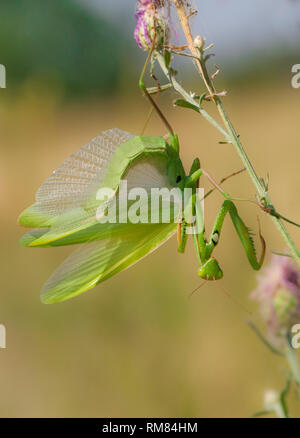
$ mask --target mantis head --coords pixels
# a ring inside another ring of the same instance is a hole
[[[177,134],[172,133],[170,136],[169,143],[167,143],[167,148],[170,159],[168,166],[168,177],[170,182],[174,187],[178,187],[182,190],[186,187],[196,187],[200,176],[202,174],[202,170],[200,168],[200,163],[198,158],[195,159],[191,167],[189,175],[186,175],[179,155],[179,145],[178,138]]]
[[[185,186],[186,176],[179,154],[179,147],[178,138],[176,134],[171,134],[169,144],[167,144],[167,148],[169,156],[168,171],[168,178],[172,186],[179,187],[182,191]]]
[[[212,257],[206,261],[198,270],[198,274],[202,279],[207,280],[218,280],[222,278],[223,277],[223,273],[216,259]]]
[[[169,162],[168,167],[168,177],[170,182],[172,186],[177,187],[178,187],[182,190],[184,189],[185,185],[186,176],[183,167],[182,163],[179,157],[176,160],[176,158]]]

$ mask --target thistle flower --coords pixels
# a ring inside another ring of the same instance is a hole
[[[251,293],[251,298],[260,302],[261,313],[264,320],[266,321],[270,338],[277,343],[280,338],[286,336],[292,325],[300,321],[300,291],[299,272],[295,266],[291,258],[284,256],[273,255],[270,265],[264,270],[263,274],[258,277],[259,284],[256,290]]]
[[[138,4],[137,11],[135,15],[137,19],[137,24],[135,28],[134,35],[136,41],[139,47],[148,51],[153,47],[157,50],[162,49],[165,42],[166,42],[168,31],[167,20],[161,15],[159,11],[164,5],[164,0],[138,0]]]

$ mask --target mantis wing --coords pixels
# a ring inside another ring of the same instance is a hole
[[[95,181],[99,186],[103,179],[110,159],[114,154],[118,146],[134,137],[134,135],[118,129],[112,129],[103,132],[64,161],[41,186],[36,193],[36,202],[22,213],[19,218],[20,224],[27,227],[39,227],[37,228],[49,227],[57,217],[72,209],[78,208],[89,200],[91,191],[94,187]]]
[[[122,232],[125,228],[134,226],[133,224],[115,223],[100,224],[98,220],[96,207],[86,209],[78,207],[68,210],[54,221],[51,228],[43,230],[34,230],[28,233],[22,238],[21,243],[26,246],[52,246],[65,245],[84,242],[89,240],[97,235],[97,239],[104,238],[113,233]],[[159,152],[136,159],[130,164],[123,177],[127,184],[128,191],[134,188],[139,188],[144,189],[148,196],[148,200],[152,188],[164,188],[171,189],[167,174],[167,159]],[[154,209],[161,209],[161,205],[149,206],[148,210],[154,215]],[[119,193],[116,194],[116,201],[119,206]],[[166,208],[170,208],[170,204],[166,203]],[[158,212],[155,216],[160,216]]]
[[[138,224],[131,228],[121,234],[116,234],[105,239],[88,242],[78,249],[65,260],[48,280],[44,286],[41,296],[42,303],[52,303],[66,300],[90,289],[112,276],[132,265],[156,249],[176,232],[176,224],[172,223],[170,224]]]

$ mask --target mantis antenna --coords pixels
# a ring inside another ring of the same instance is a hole
[[[232,297],[232,295],[227,292],[225,288],[218,283],[219,290],[228,298],[230,299],[239,307],[245,312],[249,315],[252,316],[252,312],[251,312],[239,302],[239,301]],[[203,282],[197,287],[189,294],[189,298],[190,298],[201,288],[209,281],[207,280]]]
[[[217,284],[217,285],[221,291],[222,292],[230,299],[239,307],[245,312],[249,315],[251,316],[253,315],[251,311],[250,311],[244,306],[228,292],[226,290],[221,284]]]

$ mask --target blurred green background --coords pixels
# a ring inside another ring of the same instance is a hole
[[[17,215],[34,200],[34,193],[41,183],[65,158],[103,130],[116,127],[135,133],[141,132],[149,107],[137,88],[137,79],[145,55],[135,45],[132,37],[135,1],[97,2],[20,0],[16,2],[1,0],[0,35],[0,62],[7,68],[7,89],[0,89],[0,131],[1,269],[0,321],[7,329],[7,349],[0,351],[0,416],[19,417],[57,416],[62,417],[185,417],[244,417],[263,409],[263,391],[272,388],[281,390],[285,383],[284,362],[271,354],[255,336],[246,323],[250,315],[235,304],[236,300],[259,320],[256,304],[249,300],[249,294],[256,285],[256,275],[250,268],[231,223],[227,220],[216,255],[225,273],[222,285],[234,299],[229,299],[216,284],[208,284],[189,300],[187,295],[200,284],[197,274],[197,263],[191,241],[184,256],[177,253],[175,238],[138,264],[78,298],[56,305],[42,305],[39,300],[39,292],[44,282],[72,248],[30,249],[19,246],[18,241],[24,231],[17,224]],[[194,32],[204,30],[208,40],[223,47],[220,55],[222,70],[217,82],[219,88],[229,90],[225,103],[251,159],[260,175],[270,174],[270,191],[275,204],[285,215],[300,221],[299,200],[299,107],[300,91],[291,87],[291,65],[300,63],[299,42],[300,5],[286,0],[278,1],[281,14],[280,26],[269,1],[260,2],[261,16],[258,2],[244,1],[245,9],[238,8],[236,1],[214,0],[194,22]],[[184,164],[187,168],[195,156],[200,156],[202,166],[218,179],[242,167],[240,161],[230,146],[217,144],[221,137],[199,115],[172,107],[173,92],[168,92],[161,97],[161,104],[171,123],[179,133]],[[256,217],[259,213],[268,249],[284,250],[284,244],[267,217],[250,204],[240,203],[239,210],[249,226],[257,230]],[[252,197],[255,190],[244,173],[226,184],[226,190],[236,197]],[[204,92],[192,65],[178,61],[186,89]],[[205,214],[209,229],[223,199],[215,193],[205,204]],[[147,134],[164,135],[164,128],[154,115],[147,129]],[[241,36],[239,46],[228,20],[222,28],[224,16],[236,18]],[[292,393],[290,399],[293,416],[300,416],[294,398]],[[300,235],[296,228],[290,230],[299,247]],[[247,23],[252,33],[243,32],[242,22]],[[254,9],[261,19],[249,13]]]

